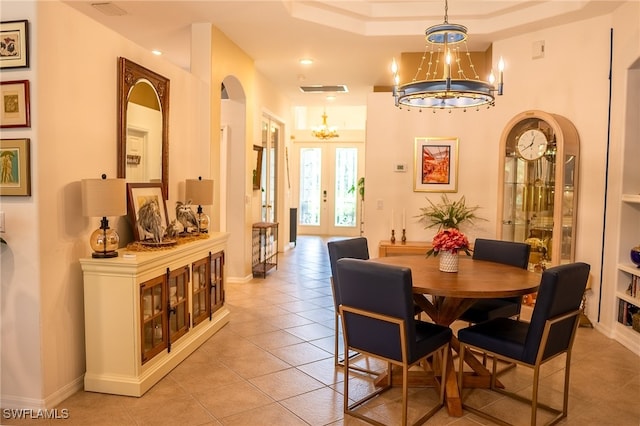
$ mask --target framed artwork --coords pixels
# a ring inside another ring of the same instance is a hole
[[[0,142],[0,195],[5,196],[31,196],[30,177],[30,168],[29,139],[2,139]]]
[[[159,243],[164,233],[168,226],[168,219],[166,204],[163,196],[162,183],[127,183],[128,201],[128,214],[132,224],[134,237],[138,241],[150,241]]]
[[[253,145],[254,157],[256,166],[252,173],[253,189],[256,190],[260,190],[261,188],[262,169],[263,157],[263,147],[259,145]]]
[[[414,192],[457,192],[458,164],[458,139],[449,137],[435,138],[419,137],[415,139],[414,164]]]
[[[18,21],[6,21],[0,22],[0,69],[15,68],[25,68],[29,66],[29,51],[28,28],[28,20],[20,20]]]
[[[0,128],[30,127],[29,83],[28,79],[27,80],[13,81],[0,82],[1,109],[0,112]]]

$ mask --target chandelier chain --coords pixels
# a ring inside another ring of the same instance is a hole
[[[448,0],[445,0],[445,6],[444,23],[447,24],[448,22]]]

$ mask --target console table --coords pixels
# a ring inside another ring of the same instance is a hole
[[[379,257],[385,257],[403,255],[415,255],[426,254],[427,252],[432,246],[431,242],[421,241],[406,241],[404,244],[398,241],[392,243],[388,240],[384,240],[379,243]]]
[[[141,396],[228,322],[230,313],[224,304],[224,253],[228,237],[227,233],[211,233],[208,237],[161,250],[137,251],[118,250],[119,257],[106,259],[86,258],[80,259],[84,280],[84,300],[86,367],[84,386],[87,391],[133,396]]]
[[[252,224],[252,272],[254,277],[262,275],[265,279],[268,271],[275,267],[277,270],[278,254],[278,223],[266,222],[260,222]]]

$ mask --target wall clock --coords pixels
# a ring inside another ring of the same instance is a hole
[[[516,147],[519,155],[526,160],[536,160],[544,155],[547,150],[548,142],[547,137],[544,132],[536,128],[528,129],[521,133],[517,140]]]

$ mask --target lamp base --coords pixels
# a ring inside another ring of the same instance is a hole
[[[111,258],[119,256],[117,251],[108,251],[106,252],[96,252],[92,253],[92,258]]]

